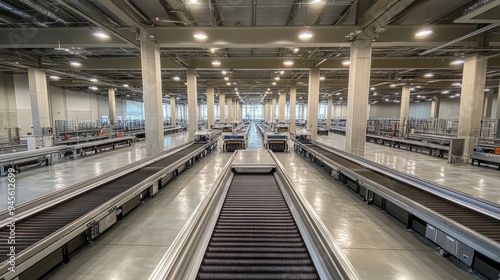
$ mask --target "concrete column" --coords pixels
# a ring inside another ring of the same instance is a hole
[[[483,118],[491,118],[492,116],[492,111],[494,95],[492,92],[488,92],[484,97],[485,97],[483,109]]]
[[[499,84],[497,98],[497,102],[495,106],[496,106],[496,114],[492,116],[492,119],[500,119],[500,81]],[[500,135],[498,131],[497,133],[499,136],[496,137],[499,138],[500,138]]]
[[[482,116],[482,110],[484,95],[484,91],[486,79],[486,75],[487,59],[479,55],[473,55],[465,58],[463,72],[459,118],[457,137],[465,139],[465,144],[464,155],[468,155],[472,154],[473,148],[477,143],[479,139],[480,123]]]
[[[175,127],[176,125],[176,99],[174,95],[170,95],[170,101],[171,123],[172,127]]]
[[[399,135],[400,137],[404,137],[408,136],[406,134],[407,126],[409,122],[409,116],[410,94],[410,88],[411,88],[409,84],[405,84],[402,89],[401,100],[400,105],[401,103],[400,114],[399,131]]]
[[[188,104],[184,104],[183,106],[183,110],[184,116],[183,118],[186,123],[189,119],[189,111]]]
[[[289,131],[291,132],[295,132],[296,112],[296,84],[292,84],[290,88],[290,111],[289,115],[290,119]]]
[[[263,107],[264,113],[264,121],[267,122],[268,122],[269,118],[269,104],[268,100],[264,100],[264,109]]]
[[[326,125],[329,130],[331,127],[332,110],[333,104],[333,96],[329,96],[327,102],[327,108]]]
[[[116,108],[115,89],[113,88],[108,88],[108,95],[109,113],[109,123],[112,125],[114,125],[116,121]]]
[[[143,89],[143,93],[145,120],[146,151],[148,156],[157,154],[164,150],[163,118],[162,101],[162,84],[161,75],[160,54],[159,45],[152,41],[148,33],[145,29],[141,29],[140,33],[141,43],[141,62]]]
[[[281,92],[279,95],[279,122],[285,122],[285,110],[286,96],[286,92]]]
[[[271,106],[270,114],[271,122],[272,123],[274,123],[276,120],[276,97],[272,97]]]
[[[431,107],[431,118],[436,119],[439,117],[439,113],[440,99],[438,98],[436,98],[432,100]]]
[[[232,98],[230,98],[226,101],[228,102],[227,105],[228,113],[227,118],[227,122],[230,123],[233,121],[233,116],[232,112],[233,106],[233,102]]]
[[[226,101],[225,98],[225,94],[222,92],[220,92],[219,95],[219,109],[220,123],[226,123],[226,119],[225,114],[226,114],[225,109],[225,105]]]
[[[320,79],[320,68],[311,68],[309,72],[308,99],[308,120],[307,125],[310,129],[311,133],[311,140],[317,140],[318,116],[319,99]]]
[[[46,76],[44,71],[36,68],[28,68],[29,89],[30,93],[31,106],[33,125],[33,135],[42,135],[42,127],[49,127],[51,126],[47,84]],[[19,116],[20,118],[23,116]]]
[[[194,140],[194,132],[198,129],[197,122],[198,118],[197,117],[197,89],[196,70],[193,68],[187,68],[187,86],[188,108],[188,117],[189,123],[188,121],[189,140]]]
[[[243,108],[243,103],[241,103],[239,104],[240,108],[240,120],[242,120],[247,117],[244,115]]]
[[[364,154],[366,138],[367,114],[367,107],[369,99],[370,72],[371,70],[371,58],[372,42],[370,38],[369,40],[358,40],[351,43],[350,67],[349,72],[348,95],[346,125],[346,145],[345,150],[355,155],[362,157]]]
[[[214,89],[213,84],[208,84],[207,87],[207,128],[210,128],[212,124],[213,126],[215,123],[215,117],[214,110],[215,106],[214,101]]]

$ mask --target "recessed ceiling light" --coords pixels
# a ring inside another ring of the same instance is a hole
[[[93,90],[95,90],[93,91],[98,90],[98,88],[94,86],[90,86],[89,89]]]
[[[123,84],[123,88],[124,87],[128,88],[130,86],[127,84]]]
[[[458,59],[453,61],[449,64],[455,65],[459,65],[464,63],[464,60],[462,59]]]
[[[222,75],[226,75],[227,73],[227,71],[222,71]]]
[[[283,64],[286,66],[291,66],[295,63],[291,60],[286,60],[282,62],[284,63]]]
[[[227,83],[225,84],[229,86],[232,84],[229,82]]]
[[[109,39],[110,37],[108,33],[103,30],[94,30],[96,31],[92,32],[92,36],[93,36],[100,39]]]
[[[60,80],[60,77],[52,75],[53,76],[49,76],[50,79],[53,80]]]
[[[198,31],[199,32],[195,32],[193,36],[195,36],[193,37],[199,40],[204,40],[208,38],[208,37],[204,32]]]
[[[274,79],[274,80],[279,81],[280,79],[280,77],[276,76]]]
[[[210,63],[214,66],[220,66],[221,64],[221,62],[217,60],[213,61]]]
[[[83,65],[79,62],[77,61],[70,61],[69,64],[74,67],[79,67]]]
[[[319,79],[322,81],[324,81],[326,78],[323,76],[322,75]]]
[[[224,80],[227,81],[231,78],[228,77],[224,77]]]
[[[303,40],[309,39],[313,37],[313,34],[309,31],[304,31],[300,33],[299,36],[300,39],[305,39]]]
[[[345,66],[350,65],[350,60],[343,60],[342,62],[342,66],[343,65]]]
[[[424,38],[432,34],[434,32],[431,29],[427,28],[419,30],[416,34],[415,32],[415,37],[422,38]]]
[[[176,76],[172,78],[174,81],[180,81],[180,77]]]
[[[272,85],[276,85],[276,82],[272,82]]]
[[[90,82],[98,82],[98,79],[94,78],[92,78],[91,77]]]
[[[423,76],[429,78],[434,76],[433,73],[428,73]]]

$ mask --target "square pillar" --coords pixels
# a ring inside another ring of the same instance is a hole
[[[108,96],[109,114],[109,121],[110,125],[114,125],[116,121],[116,108],[115,89],[113,88],[108,88]]]
[[[272,97],[271,105],[270,116],[271,121],[269,122],[274,123],[275,123],[276,119],[276,97]]]
[[[29,86],[31,106],[33,125],[33,135],[42,135],[42,127],[51,127],[49,104],[46,75],[44,71],[40,69],[34,68],[28,68],[28,74]]]
[[[474,147],[478,142],[480,135],[479,135],[482,116],[482,111],[486,78],[487,58],[477,55],[473,55],[465,58],[462,81],[460,107],[458,129],[457,137],[465,139],[464,155],[471,155]]]
[[[233,106],[233,102],[232,98],[230,98],[226,101],[228,102],[227,107],[228,110],[227,123],[232,123],[233,119],[233,112],[232,114]]]
[[[214,101],[214,89],[213,84],[208,84],[207,87],[207,128],[209,128],[213,125],[215,124],[215,119],[214,110],[215,106]]]
[[[431,118],[436,119],[439,117],[439,112],[440,100],[439,98],[435,98],[432,100],[431,107]]]
[[[285,92],[281,92],[279,95],[279,122],[285,122],[285,108],[286,98],[286,94]]]
[[[492,92],[488,92],[484,97],[483,114],[483,118],[488,118],[488,119],[492,117],[492,112],[494,95]]]
[[[409,114],[410,96],[410,92],[411,88],[409,84],[405,84],[402,89],[401,100],[400,104],[401,104],[399,123],[399,136],[402,137],[406,137],[407,128],[409,121]]]
[[[289,131],[293,133],[295,132],[296,112],[296,88],[297,90],[296,84],[292,84],[290,88],[290,111],[289,116],[290,120]]]
[[[160,54],[159,45],[150,38],[149,34],[145,29],[141,29],[140,33],[141,43],[141,65],[142,73],[143,93],[145,120],[146,152],[148,156],[155,155],[164,150],[164,146],[162,98],[162,86],[161,75]]]
[[[317,140],[318,116],[319,99],[320,79],[320,68],[311,68],[309,72],[309,84],[308,88],[309,92],[308,97],[308,120],[307,124],[310,129],[311,133],[311,140]]]
[[[171,125],[172,127],[176,127],[176,118],[177,120],[176,111],[176,97],[174,95],[170,95],[170,105]]]
[[[226,123],[225,108],[226,104],[225,106],[226,101],[225,98],[225,94],[222,92],[220,92],[219,95],[219,113],[220,123]]]
[[[345,150],[350,153],[362,157],[364,154],[366,138],[367,114],[367,108],[369,100],[370,70],[371,72],[371,57],[372,43],[371,39],[365,39],[361,40],[357,40],[351,43],[351,49],[349,75],[346,124],[346,142]]]
[[[196,72],[194,68],[188,68],[186,72],[187,76],[187,82],[188,112],[187,117],[188,115],[188,121],[189,141],[194,140],[194,135],[197,129],[198,129],[197,124],[197,87]]]
[[[326,126],[329,130],[331,127],[332,109],[333,105],[333,96],[329,96],[327,100],[327,111],[326,122]]]

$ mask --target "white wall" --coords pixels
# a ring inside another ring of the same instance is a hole
[[[13,75],[8,73],[0,73],[0,139],[5,140],[7,139],[7,131],[3,128],[8,127],[17,127],[18,125],[15,93]]]
[[[399,120],[400,114],[401,103],[385,102],[379,102],[370,106],[370,112],[369,117],[370,119],[385,118],[398,118]],[[409,106],[409,118],[425,119],[430,118],[431,110],[431,102],[411,102]]]
[[[33,131],[32,126],[33,126],[31,106],[31,95],[29,89],[29,83],[27,74],[14,74],[14,82],[16,101],[16,105],[18,117],[18,125],[21,129],[20,134],[24,135]]]
[[[460,103],[460,99],[458,98],[442,98],[441,100],[440,98],[439,110],[439,114],[438,118],[441,119],[448,119],[452,120],[454,119],[458,120],[459,116]]]
[[[432,102],[411,102],[409,108],[409,114],[410,118],[423,119],[427,119],[431,117],[431,112]]]
[[[337,119],[341,118],[345,119],[347,114],[347,104],[334,104],[333,106],[332,117],[333,119]],[[299,118],[300,116],[296,117]]]

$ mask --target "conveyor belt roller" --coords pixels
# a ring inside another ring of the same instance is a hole
[[[316,269],[295,222],[276,181],[272,174],[236,174],[229,189],[199,270],[197,279],[319,279]]]

